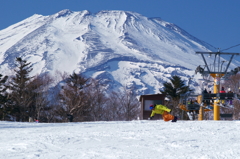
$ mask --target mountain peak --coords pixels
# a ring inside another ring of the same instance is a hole
[[[68,9],[63,9],[65,10],[62,10],[55,14],[57,18],[66,16],[74,12],[72,12],[72,11]]]
[[[168,81],[172,75],[178,75],[186,80],[193,74],[196,67],[203,63],[195,51],[210,51],[210,45],[199,40],[175,25],[164,21],[158,18],[148,18],[139,14],[134,12],[117,10],[101,11],[93,15],[87,10],[76,12],[66,9],[49,16],[32,16],[30,20],[24,20],[13,27],[0,31],[0,58],[1,66],[0,71],[7,74],[14,68],[15,58],[19,57],[33,64],[33,75],[47,73],[53,74],[58,71],[70,74],[73,72],[80,72],[89,77],[93,77],[102,80],[107,87],[114,90],[126,86],[135,87],[139,93],[145,94],[158,93],[164,81]]]

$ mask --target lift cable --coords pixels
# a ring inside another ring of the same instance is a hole
[[[220,50],[223,51],[224,51],[232,48],[240,45],[240,44],[236,44],[238,45],[235,45],[226,49]]]

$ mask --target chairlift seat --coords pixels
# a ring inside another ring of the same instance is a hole
[[[230,99],[230,100],[234,98],[234,93],[219,93],[218,92],[217,97],[219,97],[220,100],[225,100]]]
[[[203,100],[211,100],[215,97],[217,97],[217,94],[205,93],[203,93]]]
[[[199,110],[200,109],[200,105],[198,104],[188,104],[187,107],[188,110]]]
[[[232,120],[233,116],[233,114],[220,114],[220,117],[225,120]]]
[[[233,116],[233,114],[220,114],[220,117],[225,118],[232,118]]]

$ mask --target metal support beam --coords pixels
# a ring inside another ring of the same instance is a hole
[[[220,84],[220,80],[224,75],[228,73],[227,71],[229,67],[230,63],[231,63],[234,56],[235,55],[240,55],[240,53],[231,53],[221,52],[217,51],[219,52],[196,52],[196,54],[201,54],[202,57],[204,62],[207,69],[207,71],[201,71],[203,75],[204,74],[210,74],[214,79],[214,93],[219,93]],[[225,70],[223,72],[222,69],[223,61],[220,67],[220,56],[222,55],[231,55],[231,57],[227,65]],[[220,120],[220,108],[217,103],[217,100],[214,100],[214,120]],[[204,56],[204,54],[210,55],[215,55],[214,60],[213,66],[213,70],[210,70],[209,65],[208,65],[206,60]],[[217,61],[217,57],[217,55],[219,59]],[[216,60],[217,62],[217,64],[216,66]],[[201,117],[203,116],[202,114]],[[217,66],[217,70],[216,69]]]

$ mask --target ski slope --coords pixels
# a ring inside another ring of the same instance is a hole
[[[38,158],[43,159],[127,159],[162,159],[166,158],[183,159],[235,159],[240,158],[240,121],[178,121],[177,123],[167,122],[160,120],[151,121],[141,120],[136,121],[94,122],[70,123],[36,123],[0,122],[0,158],[5,159],[34,159]]]

